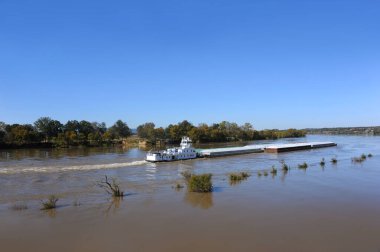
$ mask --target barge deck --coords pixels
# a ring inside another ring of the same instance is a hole
[[[254,153],[260,153],[264,152],[269,153],[279,153],[293,151],[314,149],[317,148],[321,148],[337,146],[337,144],[333,142],[311,142],[307,143],[300,143],[282,144],[278,144],[272,145],[274,144],[260,145],[249,145],[241,147],[213,148],[215,149],[204,149],[198,150],[198,155],[202,157],[219,157],[224,156],[245,154]]]

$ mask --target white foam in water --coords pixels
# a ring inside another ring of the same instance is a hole
[[[148,162],[144,160],[138,160],[140,161],[136,161],[121,163],[101,164],[85,165],[63,166],[55,166],[33,167],[28,167],[22,168],[18,167],[0,168],[0,174],[12,174],[16,173],[39,172],[48,172],[71,171],[84,171],[88,170],[107,169],[119,168],[131,166],[137,166],[141,165],[148,164]]]

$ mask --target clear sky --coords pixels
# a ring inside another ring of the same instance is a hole
[[[257,128],[289,128],[380,125],[380,1],[356,0],[282,0],[276,1],[210,0],[169,0],[102,1],[88,0],[43,1],[0,0],[0,120],[9,123],[32,123],[41,116],[49,116],[62,122],[72,119],[106,122],[108,126],[120,118],[133,127],[150,120],[160,127],[186,119],[195,124],[203,122],[209,123],[227,120],[239,123],[250,122]]]

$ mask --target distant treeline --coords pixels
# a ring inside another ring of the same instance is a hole
[[[236,123],[224,121],[219,123],[215,123],[210,125],[204,124],[200,124],[196,126],[185,120],[175,125],[170,124],[167,128],[156,128],[154,122],[146,123],[137,127],[137,133],[139,137],[144,138],[152,142],[153,142],[159,139],[164,139],[172,143],[179,142],[182,136],[188,136],[195,142],[203,143],[212,142],[243,141],[269,139],[274,139],[292,137],[304,137],[306,133],[305,131],[293,129],[283,130],[276,130],[278,129],[256,131],[250,123],[246,123],[240,126]]]
[[[63,124],[59,121],[47,117],[43,117],[31,124],[7,124],[0,121],[0,148],[28,147],[53,147],[84,146],[97,146],[119,144],[125,139],[132,135],[132,131],[124,121],[118,120],[115,124],[108,128],[105,123],[71,120]],[[215,123],[210,125],[202,124],[196,126],[185,120],[175,125],[171,124],[165,128],[160,127],[156,128],[154,123],[146,123],[137,127],[137,133],[138,137],[145,139],[154,144],[158,140],[163,140],[170,143],[176,143],[180,141],[182,136],[189,136],[193,141],[202,143],[211,142],[241,141],[284,138],[291,137],[301,137],[305,136],[306,132],[302,130],[291,129],[285,130],[263,130],[259,131],[255,130],[249,122],[239,126],[238,124],[224,121],[220,123]]]
[[[310,128],[304,130],[309,134],[320,134],[341,135],[380,135],[380,126],[375,126],[373,127],[346,127],[326,128]]]

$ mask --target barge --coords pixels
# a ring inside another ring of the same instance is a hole
[[[301,150],[305,150],[319,148],[330,147],[337,146],[337,144],[332,142],[311,142],[309,143],[300,143],[288,144],[284,144],[272,145],[265,147],[264,151],[268,153],[276,153],[294,151]]]
[[[308,143],[301,143],[281,144],[253,145],[249,145],[241,147],[234,147],[222,148],[208,149],[198,150],[198,155],[201,157],[217,157],[224,156],[245,154],[254,153],[260,153],[264,152],[269,153],[277,153],[295,151],[329,147],[337,146],[337,144],[332,142],[310,142]]]

